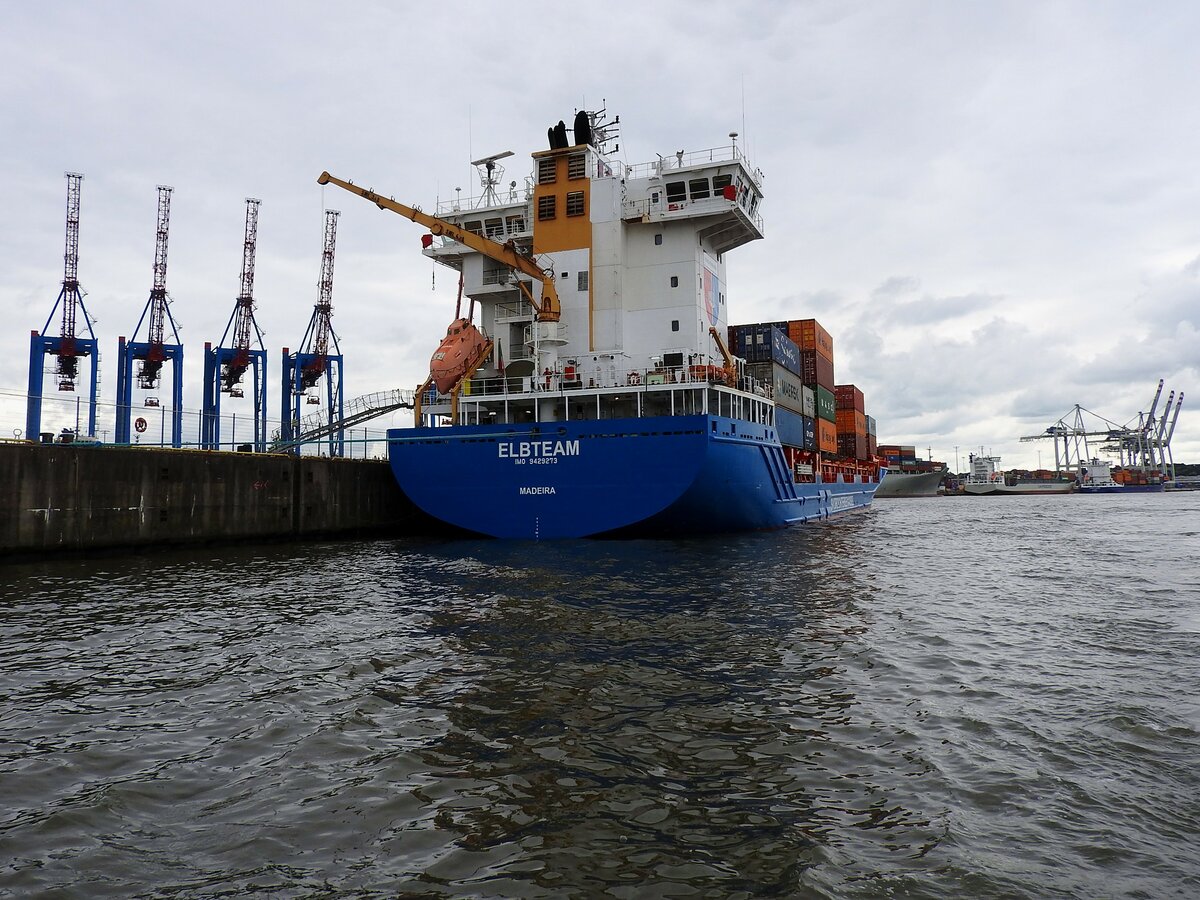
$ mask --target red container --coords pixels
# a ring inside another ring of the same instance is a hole
[[[852,409],[865,414],[865,400],[862,391],[852,384],[847,385],[835,385],[834,390],[837,409]]]
[[[835,385],[833,361],[814,351],[801,349],[800,354],[802,383],[811,386],[821,386],[833,393]]]
[[[867,439],[865,434],[839,433],[837,439],[839,455],[856,459],[867,459]]]

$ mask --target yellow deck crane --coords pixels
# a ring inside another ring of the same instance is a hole
[[[450,221],[431,215],[335,177],[323,171],[317,180],[320,185],[333,184],[375,203],[379,208],[392,211],[428,228],[432,234],[453,240],[539,282],[542,289],[540,302],[536,300],[525,283],[518,279],[517,287],[536,312],[537,322],[556,322],[560,320],[561,311],[552,271],[544,269],[530,256],[517,249],[511,240],[501,243],[462,228]]]
[[[552,270],[542,269],[532,257],[519,250],[511,240],[501,243],[462,228],[451,221],[434,216],[338,178],[325,171],[317,178],[319,185],[333,184],[376,204],[380,209],[392,211],[428,228],[433,235],[449,238],[536,281],[541,284],[541,301],[536,300],[525,282],[516,279],[517,288],[535,311],[536,322],[556,323],[560,320],[561,310]],[[457,382],[451,392],[452,419],[457,417],[458,398],[463,382],[469,378],[491,352],[493,344],[489,338],[483,352],[469,366],[462,379]],[[419,424],[421,420],[421,398],[433,381],[432,374],[417,390],[414,408],[414,420]]]

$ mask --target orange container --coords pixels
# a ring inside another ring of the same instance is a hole
[[[832,336],[814,319],[804,319],[802,320],[789,320],[788,325],[788,337],[799,346],[801,350],[808,350],[817,352],[833,363],[834,358],[834,349]]]
[[[836,425],[838,434],[852,434],[865,437],[867,433],[866,418],[864,414],[853,409],[846,409],[838,408],[836,412]]]
[[[816,422],[817,426],[817,440],[819,452],[835,454],[838,452],[837,430],[835,424],[824,419],[817,418]]]

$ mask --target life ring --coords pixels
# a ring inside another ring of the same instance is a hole
[[[632,386],[640,385],[641,378],[640,373],[635,371],[628,374],[628,384]]]

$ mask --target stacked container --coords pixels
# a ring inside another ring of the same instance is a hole
[[[864,394],[854,385],[836,385],[834,392],[836,407],[836,418],[838,453],[842,456],[861,460],[868,458],[868,430]]]
[[[838,453],[837,422],[832,337],[814,318],[749,325],[729,326],[729,350],[747,361],[746,371],[759,381],[771,385],[776,403],[776,417],[781,443],[806,450],[832,454]]]

